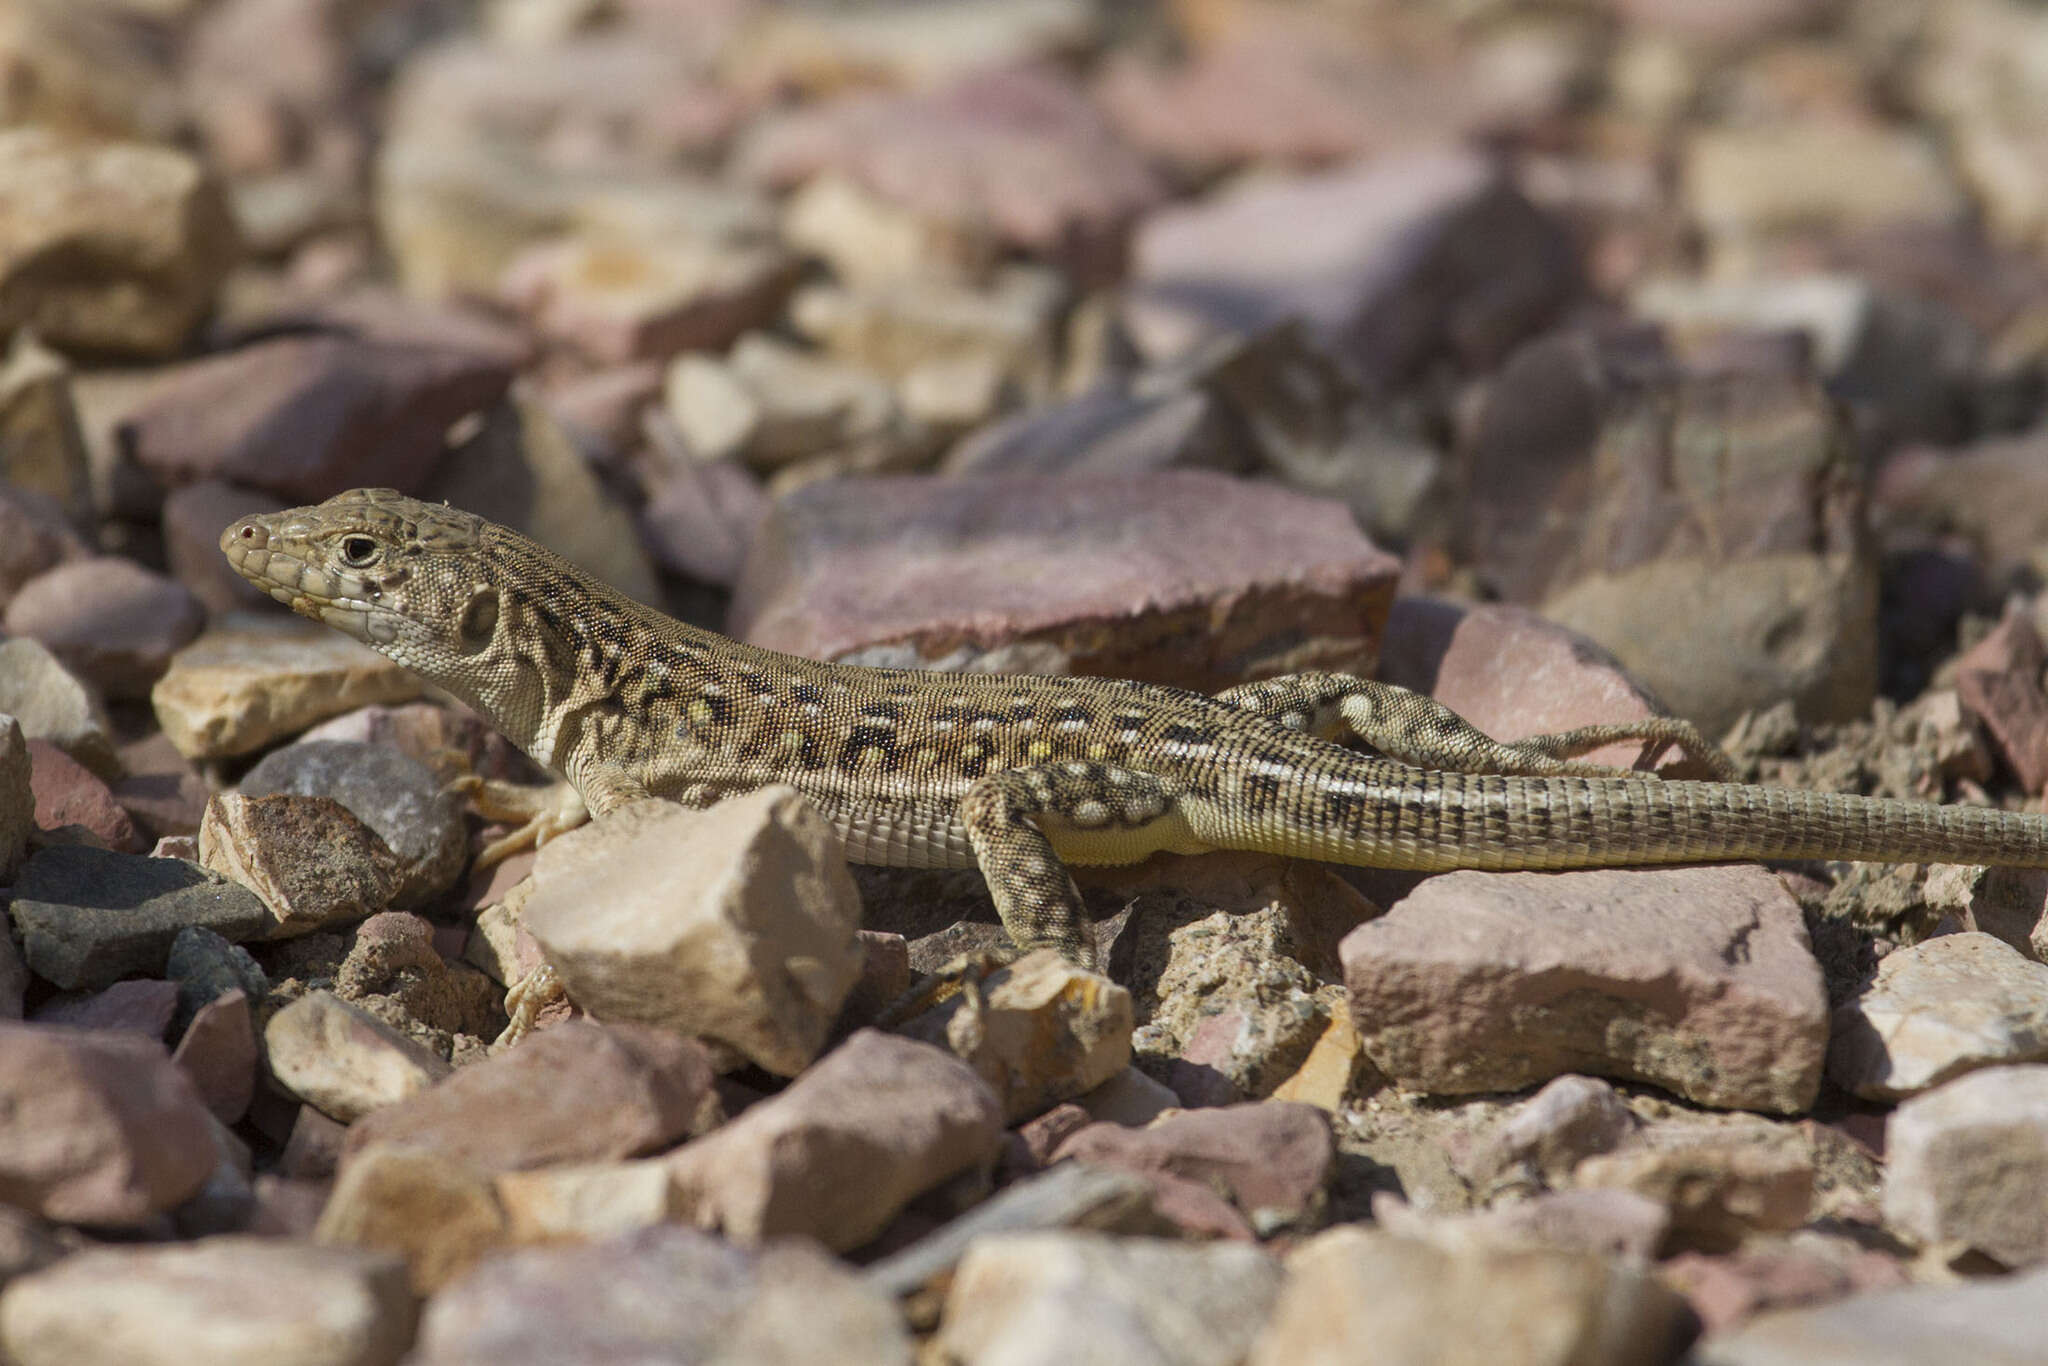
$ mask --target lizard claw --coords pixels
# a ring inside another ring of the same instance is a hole
[[[540,1013],[553,1004],[567,1000],[566,988],[553,966],[543,963],[526,974],[508,990],[505,1005],[509,1024],[493,1043],[496,1048],[508,1047],[519,1042],[532,1032]]]
[[[590,819],[590,812],[575,788],[566,782],[543,787],[504,783],[467,776],[450,783],[448,789],[468,796],[474,809],[486,820],[520,822],[516,829],[485,846],[474,859],[476,869],[488,869],[511,855],[543,845],[554,837],[579,827]]]

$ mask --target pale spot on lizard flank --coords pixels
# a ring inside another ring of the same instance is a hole
[[[1109,811],[1106,805],[1099,800],[1087,799],[1076,805],[1073,810],[1071,818],[1076,825],[1087,827],[1098,827],[1107,823],[1109,819]]]

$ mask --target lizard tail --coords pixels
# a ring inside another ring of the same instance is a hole
[[[1273,832],[1279,851],[1340,863],[1434,871],[1461,868],[1501,870],[1714,862],[1774,858],[1813,858],[2048,867],[2048,815],[1776,787],[1636,778],[1521,777],[1393,770],[1368,759],[1370,777],[1323,773]]]

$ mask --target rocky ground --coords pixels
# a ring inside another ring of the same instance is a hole
[[[645,600],[759,643],[843,661],[1134,676],[1211,689],[1296,668],[1350,669],[1424,689],[1504,738],[1671,710],[1699,721],[1759,781],[2036,809],[2048,780],[2048,10],[2015,0],[1684,3],[1680,0],[986,0],[788,5],[732,0],[14,0],[0,25],[0,881],[0,1361],[43,1363],[1000,1362],[2005,1363],[2048,1362],[2048,873],[1837,864],[1417,878],[1235,855],[1161,860],[1093,879],[1109,979],[1034,956],[928,1013],[880,1027],[919,974],[1000,937],[978,875],[848,870],[816,812],[774,790],[702,812],[636,807],[483,874],[454,776],[539,780],[501,738],[382,658],[276,609],[227,571],[214,542],[231,517],[385,484],[516,524]],[[588,1009],[503,1049],[504,987],[546,956]]]

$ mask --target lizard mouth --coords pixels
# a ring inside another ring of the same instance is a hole
[[[396,637],[394,616],[369,597],[369,584],[356,576],[339,574],[308,559],[302,548],[280,533],[270,517],[254,516],[236,520],[221,535],[219,546],[234,571],[298,614],[318,620],[372,646],[384,645]]]

